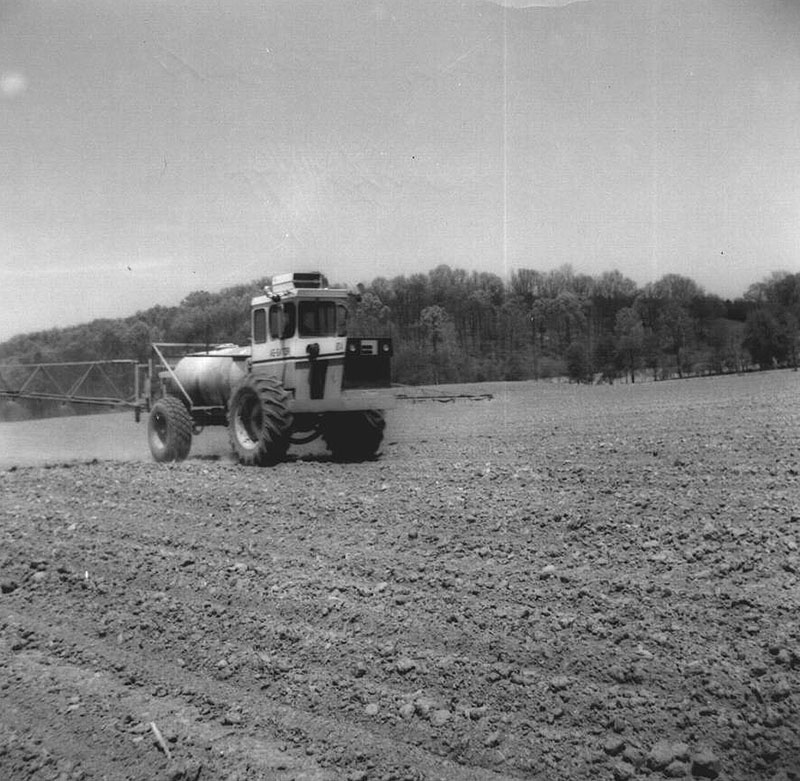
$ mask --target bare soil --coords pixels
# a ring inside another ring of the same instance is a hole
[[[364,464],[336,464],[312,446],[272,469],[247,469],[231,463],[221,431],[201,434],[188,462],[160,466],[147,460],[144,425],[118,415],[1,425],[0,489],[0,777],[10,779],[563,779],[800,778],[799,471],[800,373],[780,373],[596,388],[528,383],[491,386],[493,401],[405,403],[390,414],[382,457]]]

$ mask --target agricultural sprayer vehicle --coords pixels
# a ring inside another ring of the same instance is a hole
[[[159,362],[160,398],[152,397],[156,383],[151,381],[148,443],[156,462],[183,461],[190,451],[192,437],[206,426],[227,426],[230,443],[239,462],[246,465],[271,465],[283,459],[290,444],[308,443],[321,436],[335,458],[343,460],[364,460],[376,454],[382,441],[385,424],[384,411],[394,406],[395,399],[390,387],[391,339],[382,338],[351,338],[347,336],[348,290],[328,287],[324,277],[317,272],[285,274],[274,277],[261,295],[251,301],[251,337],[249,346],[224,345],[184,355],[173,367],[163,352],[168,345],[152,345]]]

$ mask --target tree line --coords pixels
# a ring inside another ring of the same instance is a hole
[[[359,295],[351,297],[350,334],[357,336],[391,336],[395,343],[394,381],[403,384],[418,384],[565,377],[577,382],[653,379],[797,366],[800,343],[800,274],[776,272],[732,301],[707,293],[691,279],[671,273],[642,287],[616,270],[593,276],[575,273],[569,265],[548,272],[520,268],[506,280],[490,272],[469,272],[442,264],[429,272],[374,280],[358,286]],[[151,342],[190,342],[209,345],[231,342],[248,343],[250,299],[269,282],[266,278],[213,293],[196,290],[175,307],[156,306],[126,318],[95,320],[87,324],[20,335],[0,344],[0,364],[133,358],[145,362]]]
[[[408,384],[563,377],[578,382],[614,381],[623,378],[633,382],[642,377],[661,379],[791,366],[796,368],[800,343],[800,275],[779,272],[750,287],[741,299],[727,300],[707,293],[690,278],[671,273],[641,287],[615,270],[595,276],[574,273],[570,265],[546,272],[529,269],[516,270],[507,282],[493,273],[461,271],[442,264],[427,274],[377,279],[362,288],[362,300],[355,312],[356,330],[395,338],[396,380]]]

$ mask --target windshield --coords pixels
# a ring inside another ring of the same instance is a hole
[[[346,336],[346,326],[347,312],[346,308],[331,301],[302,301],[299,305],[299,336],[305,337]]]

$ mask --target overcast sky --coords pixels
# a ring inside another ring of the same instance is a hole
[[[774,270],[800,271],[800,7],[794,0],[627,0],[460,2],[453,0],[252,0],[130,0],[5,0],[0,15],[0,341],[16,333],[129,314],[156,304],[176,304],[193,289],[213,290],[287,270],[319,268],[334,280],[351,283],[427,270],[440,263],[506,275],[518,267],[547,270],[569,262],[577,272],[596,274],[615,267],[641,284],[670,272],[686,274],[711,292],[732,298]]]

